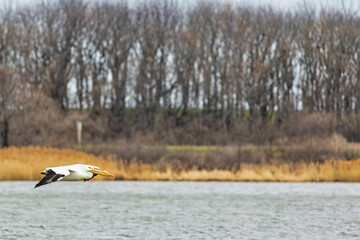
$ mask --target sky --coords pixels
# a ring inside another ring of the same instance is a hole
[[[343,4],[346,9],[350,8],[353,9],[359,9],[360,4],[357,1],[349,0],[297,0],[251,0],[252,4],[250,5],[259,6],[265,6],[269,5],[275,8],[277,8],[281,10],[290,10],[292,11],[305,6],[314,7],[318,10],[322,8],[338,9],[341,10],[343,9]],[[229,2],[236,2],[245,3],[250,1],[242,0],[235,0],[231,1],[229,0]]]
[[[307,6],[313,7],[317,10],[322,8],[337,9],[343,11],[345,6],[346,11],[350,10],[354,12],[360,12],[360,1],[352,0],[214,0],[219,2],[234,3],[239,3],[240,5],[251,6],[271,6],[276,9],[287,11],[285,10],[295,11],[300,8]],[[0,2],[14,4],[18,6],[29,5],[39,2],[44,0],[0,0]],[[174,0],[180,3],[185,2],[193,3],[196,0]],[[146,0],[126,0],[129,2],[146,2]],[[112,1],[123,1],[121,0],[109,0]],[[89,0],[92,1],[98,1],[96,0]],[[209,1],[215,1],[211,0]]]

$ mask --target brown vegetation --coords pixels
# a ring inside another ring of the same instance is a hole
[[[282,181],[360,181],[360,159],[351,161],[327,160],[321,163],[298,163],[293,165],[288,163],[276,164],[267,163],[265,164],[243,163],[239,169],[207,169],[183,168],[181,164],[176,168],[165,161],[163,165],[146,163],[127,162],[123,160],[118,160],[112,159],[104,160],[104,158],[78,152],[72,150],[49,148],[32,147],[20,148],[12,147],[0,150],[0,180],[39,180],[41,177],[40,172],[47,167],[65,165],[79,163],[96,165],[103,169],[105,169],[115,175],[115,180],[139,180],[152,181],[156,180],[173,181]],[[112,180],[108,178],[98,177],[94,180]],[[205,158],[205,165],[211,163],[207,163]]]
[[[295,142],[310,138],[328,138],[335,132],[350,141],[360,141],[359,29],[359,16],[348,11],[323,10],[319,15],[308,9],[295,12],[277,12],[270,8],[250,8],[222,3],[199,2],[189,7],[180,6],[171,1],[154,1],[138,4],[78,0],[62,1],[57,0],[18,8],[3,8],[0,13],[0,103],[0,130],[2,138],[1,144],[22,146],[30,144],[53,146],[71,146],[75,141],[75,120],[82,120],[84,124],[84,135],[83,142],[91,144],[119,139],[148,144],[238,145],[246,143],[275,145],[284,142]],[[22,91],[12,91],[7,79],[13,79]],[[24,98],[25,101],[9,103],[9,96],[13,99]]]
[[[360,139],[360,59],[359,16],[351,11],[336,11],[324,10],[317,14],[308,9],[292,12],[277,12],[270,8],[251,8],[214,2],[199,2],[189,7],[181,7],[172,1],[154,1],[137,5],[124,2],[73,0],[65,1],[55,0],[18,8],[2,8],[0,13],[0,142],[2,146],[38,146],[72,148],[76,145],[76,120],[83,123],[82,140],[83,146],[77,148],[97,157],[71,151],[48,148],[12,148],[1,150],[2,179],[37,179],[39,171],[46,166],[90,161],[114,170],[118,179],[169,180],[197,180],[358,181],[356,173],[360,156],[357,143]],[[208,147],[177,147],[177,145],[204,145]]]

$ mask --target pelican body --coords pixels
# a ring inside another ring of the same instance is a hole
[[[63,166],[56,167],[46,168],[46,170],[40,173],[46,175],[38,184],[36,184],[35,188],[51,183],[59,181],[87,181],[98,175],[109,176],[113,177],[113,175],[105,171],[100,170],[99,167],[94,166],[90,165],[78,164],[73,165]]]

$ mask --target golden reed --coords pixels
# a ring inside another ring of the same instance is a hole
[[[241,170],[237,172],[226,171],[222,170],[205,171],[193,170],[189,171],[175,172],[170,169],[166,171],[162,172],[155,170],[150,165],[142,164],[133,164],[125,166],[122,161],[116,161],[111,159],[105,160],[104,158],[95,156],[72,150],[51,148],[33,147],[27,147],[19,148],[12,147],[4,149],[0,149],[0,180],[39,180],[43,176],[39,173],[48,167],[66,165],[79,163],[95,165],[115,175],[115,180],[172,181],[270,181],[293,182],[318,181],[327,181],[360,182],[360,159],[352,161],[336,161],[330,160],[323,163],[298,164],[294,165],[287,164],[277,165],[247,165],[243,164]],[[112,179],[99,176],[94,180],[110,180]]]

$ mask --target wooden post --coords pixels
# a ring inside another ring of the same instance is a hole
[[[78,145],[81,145],[81,140],[82,126],[82,122],[78,120],[76,121],[77,137]]]

